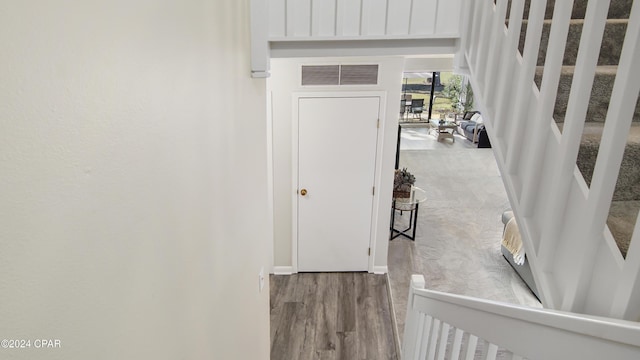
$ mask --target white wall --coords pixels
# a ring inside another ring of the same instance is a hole
[[[272,240],[267,204],[265,81],[249,78],[248,1],[222,0],[66,1],[3,1],[0,5],[0,238],[0,339],[60,339],[62,349],[0,349],[0,359],[269,359],[269,289],[258,292],[258,272],[262,266],[268,271]]]
[[[323,1],[299,0],[293,1],[269,0],[268,25],[269,40],[284,40],[306,38],[326,39],[363,37],[368,38],[449,37],[458,37],[460,33],[461,0],[395,0],[391,2],[383,0],[351,1]],[[267,0],[257,0],[262,2]]]
[[[387,99],[385,119],[383,128],[382,157],[382,175],[379,202],[379,211],[374,263],[377,269],[386,269],[389,231],[390,210],[391,203],[397,132],[397,126],[404,60],[404,57],[367,57],[361,58],[284,59],[271,59],[271,77],[268,81],[268,89],[273,97],[273,148],[274,180],[274,261],[277,270],[292,267],[292,196],[296,195],[292,183],[291,153],[292,149],[292,92],[349,91],[387,91]],[[348,64],[351,63],[379,64],[379,84],[375,86],[304,87],[300,86],[300,65],[305,64]]]
[[[404,72],[420,72],[443,71],[450,71],[453,69],[454,55],[450,54],[446,55],[436,55],[413,57],[407,57],[405,61]]]

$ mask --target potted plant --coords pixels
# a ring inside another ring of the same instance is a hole
[[[415,176],[408,172],[406,168],[401,169],[396,169],[395,172],[393,194],[393,198],[406,198],[410,197],[411,189],[415,182]]]

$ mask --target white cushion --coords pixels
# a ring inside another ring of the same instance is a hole
[[[480,113],[477,113],[472,116],[471,121],[473,121],[479,124],[481,124],[483,123],[483,119]]]

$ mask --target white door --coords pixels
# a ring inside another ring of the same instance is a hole
[[[345,97],[341,98],[299,98],[298,103],[298,217],[298,271],[366,271],[368,267],[368,253],[371,231],[377,139],[380,97]]]

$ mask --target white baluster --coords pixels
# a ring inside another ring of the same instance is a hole
[[[523,62],[519,69],[518,74],[514,74],[516,79],[514,94],[515,95],[513,111],[509,118],[512,123],[511,131],[509,136],[516,141],[521,141],[524,135],[526,127],[531,118],[528,114],[534,85],[533,81],[537,63],[538,54],[546,7],[546,0],[532,1],[530,6],[526,37],[523,53]],[[521,159],[521,155],[523,150],[521,146],[515,146],[510,149],[507,158],[507,170],[510,174],[514,174],[518,169]]]
[[[443,323],[440,338],[439,346],[438,351],[438,355],[437,359],[440,360],[444,360],[445,358],[446,349],[449,336],[450,326],[448,323]]]
[[[585,225],[576,235],[581,239],[585,239],[581,243],[581,247],[574,252],[577,265],[577,273],[573,274],[574,279],[569,283],[561,309],[577,311],[583,308],[591,282],[594,261],[599,247],[598,240],[602,238],[602,233],[605,225],[623,156],[628,134],[640,89],[640,72],[637,68],[637,64],[640,59],[640,7],[635,4],[632,8],[619,63],[618,70],[613,89],[593,175],[588,198],[585,221]]]
[[[498,347],[498,346],[492,343],[486,342],[485,343],[485,353],[486,351],[485,359],[488,360],[495,360],[497,355]]]
[[[462,340],[464,333],[461,329],[456,329],[452,346],[451,357],[452,360],[459,360],[460,356]]]
[[[426,358],[430,343],[430,336],[432,332],[431,330],[434,322],[434,320],[432,316],[427,315],[426,320],[423,325],[423,329],[421,333],[421,343],[420,345],[418,359],[424,359]]]
[[[466,353],[465,360],[473,360],[475,357],[475,351],[477,347],[478,338],[474,335],[470,334],[468,339]]]
[[[500,61],[501,69],[498,73],[499,75],[495,93],[496,102],[493,121],[494,137],[498,139],[502,138],[504,129],[506,126],[507,114],[511,112],[512,98],[513,73],[515,68],[517,55],[517,47],[521,32],[524,4],[524,0],[512,0],[506,40],[502,44],[500,57],[504,60]],[[520,143],[518,139],[512,139],[506,138],[505,140],[507,145],[504,151],[508,151],[514,142]]]
[[[531,216],[537,201],[545,201],[544,196],[550,193],[543,191],[539,191],[540,182],[547,174],[543,173],[543,160],[547,146],[547,141],[550,136],[550,127],[553,117],[559,83],[571,16],[573,1],[560,1],[555,3],[553,18],[549,36],[543,76],[540,88],[540,101],[535,113],[535,117],[531,120],[533,127],[531,132],[532,147],[527,151],[528,155],[525,160],[527,166],[523,176],[524,180],[523,192],[521,199],[521,214],[525,217]]]
[[[501,53],[501,49],[505,35],[504,31],[505,27],[504,21],[505,22],[507,7],[507,0],[497,0],[497,5],[493,14],[490,37],[491,41],[488,52],[486,66],[483,72],[487,74],[484,84],[483,94],[489,94],[495,90],[496,81],[495,83],[497,69],[500,68],[501,62],[499,56]],[[485,106],[492,108],[495,108],[496,96],[485,96],[486,102]]]
[[[428,354],[427,359],[430,360],[435,360],[437,347],[438,343],[438,338],[440,334],[440,327],[441,321],[437,319],[435,319],[433,323],[433,326],[431,330],[431,335],[429,343]]]
[[[588,4],[571,88],[559,150],[551,175],[554,186],[549,189],[549,198],[553,200],[547,203],[540,243],[537,251],[542,271],[550,271],[552,266],[564,220],[564,212],[578,211],[569,204],[565,211],[565,205],[568,200],[571,185],[574,180],[574,171],[584,126],[602,40],[605,27],[610,0],[591,0]]]

